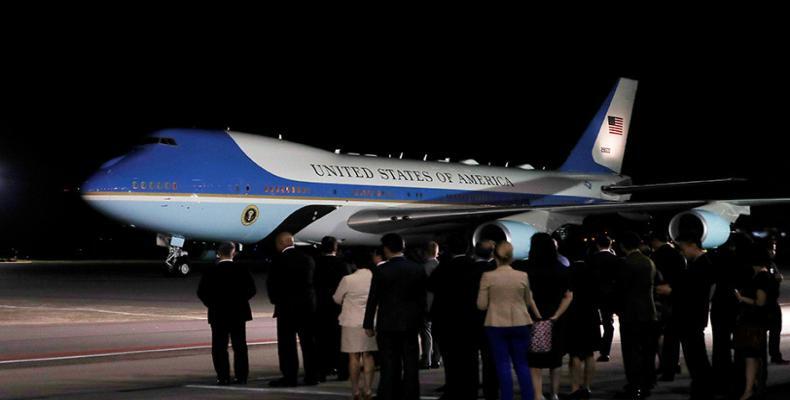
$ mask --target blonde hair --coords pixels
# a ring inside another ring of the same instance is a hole
[[[494,257],[496,261],[497,265],[506,265],[510,264],[513,260],[513,247],[511,243],[507,241],[502,241],[497,244],[494,251]]]

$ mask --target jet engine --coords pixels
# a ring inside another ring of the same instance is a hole
[[[512,243],[514,250],[514,259],[521,259],[527,258],[530,249],[531,239],[533,235],[541,231],[531,224],[524,222],[504,219],[490,222],[481,225],[474,231],[473,238],[473,243],[476,244],[481,241],[486,240],[493,240],[497,242],[506,240]]]
[[[669,223],[669,235],[674,241],[684,234],[689,233],[700,236],[701,242],[703,248],[715,248],[723,244],[728,240],[731,231],[730,227],[731,221],[723,217],[719,214],[710,210],[700,208],[696,208],[691,210],[680,213],[674,216]]]

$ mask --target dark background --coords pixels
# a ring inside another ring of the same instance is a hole
[[[153,233],[136,231],[98,215],[83,204],[75,190],[91,172],[153,130],[171,127],[226,128],[265,135],[283,134],[285,139],[331,150],[381,154],[405,152],[409,158],[473,158],[498,165],[526,162],[551,169],[560,165],[619,76],[640,80],[623,171],[638,183],[729,177],[749,178],[748,184],[680,193],[674,192],[638,197],[644,199],[790,196],[786,183],[787,163],[788,63],[782,37],[767,31],[709,31],[662,33],[655,37],[622,34],[589,38],[582,32],[565,39],[553,38],[553,32],[481,35],[446,32],[435,35],[406,35],[400,30],[381,37],[352,31],[338,37],[311,36],[291,46],[260,33],[260,44],[214,39],[205,34],[114,38],[95,30],[73,28],[38,36],[28,30],[11,32],[3,52],[0,131],[0,250],[15,247],[24,255],[37,257],[98,256],[137,257],[160,253],[153,246]],[[752,226],[790,226],[786,206],[755,209]]]

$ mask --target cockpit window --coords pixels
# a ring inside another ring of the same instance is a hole
[[[139,145],[156,144],[162,144],[171,146],[175,146],[177,145],[176,141],[172,138],[158,137],[145,137],[138,143]]]

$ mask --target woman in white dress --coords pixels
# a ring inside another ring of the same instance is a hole
[[[374,359],[371,353],[378,350],[375,338],[367,336],[363,327],[363,323],[372,276],[370,268],[372,260],[370,256],[365,261],[357,263],[358,270],[342,279],[333,297],[335,302],[342,305],[342,310],[338,320],[342,328],[341,339],[341,351],[349,354],[349,368],[354,400],[367,400],[372,399],[372,387],[375,371]],[[362,378],[363,391],[360,391],[360,371],[364,371]]]

